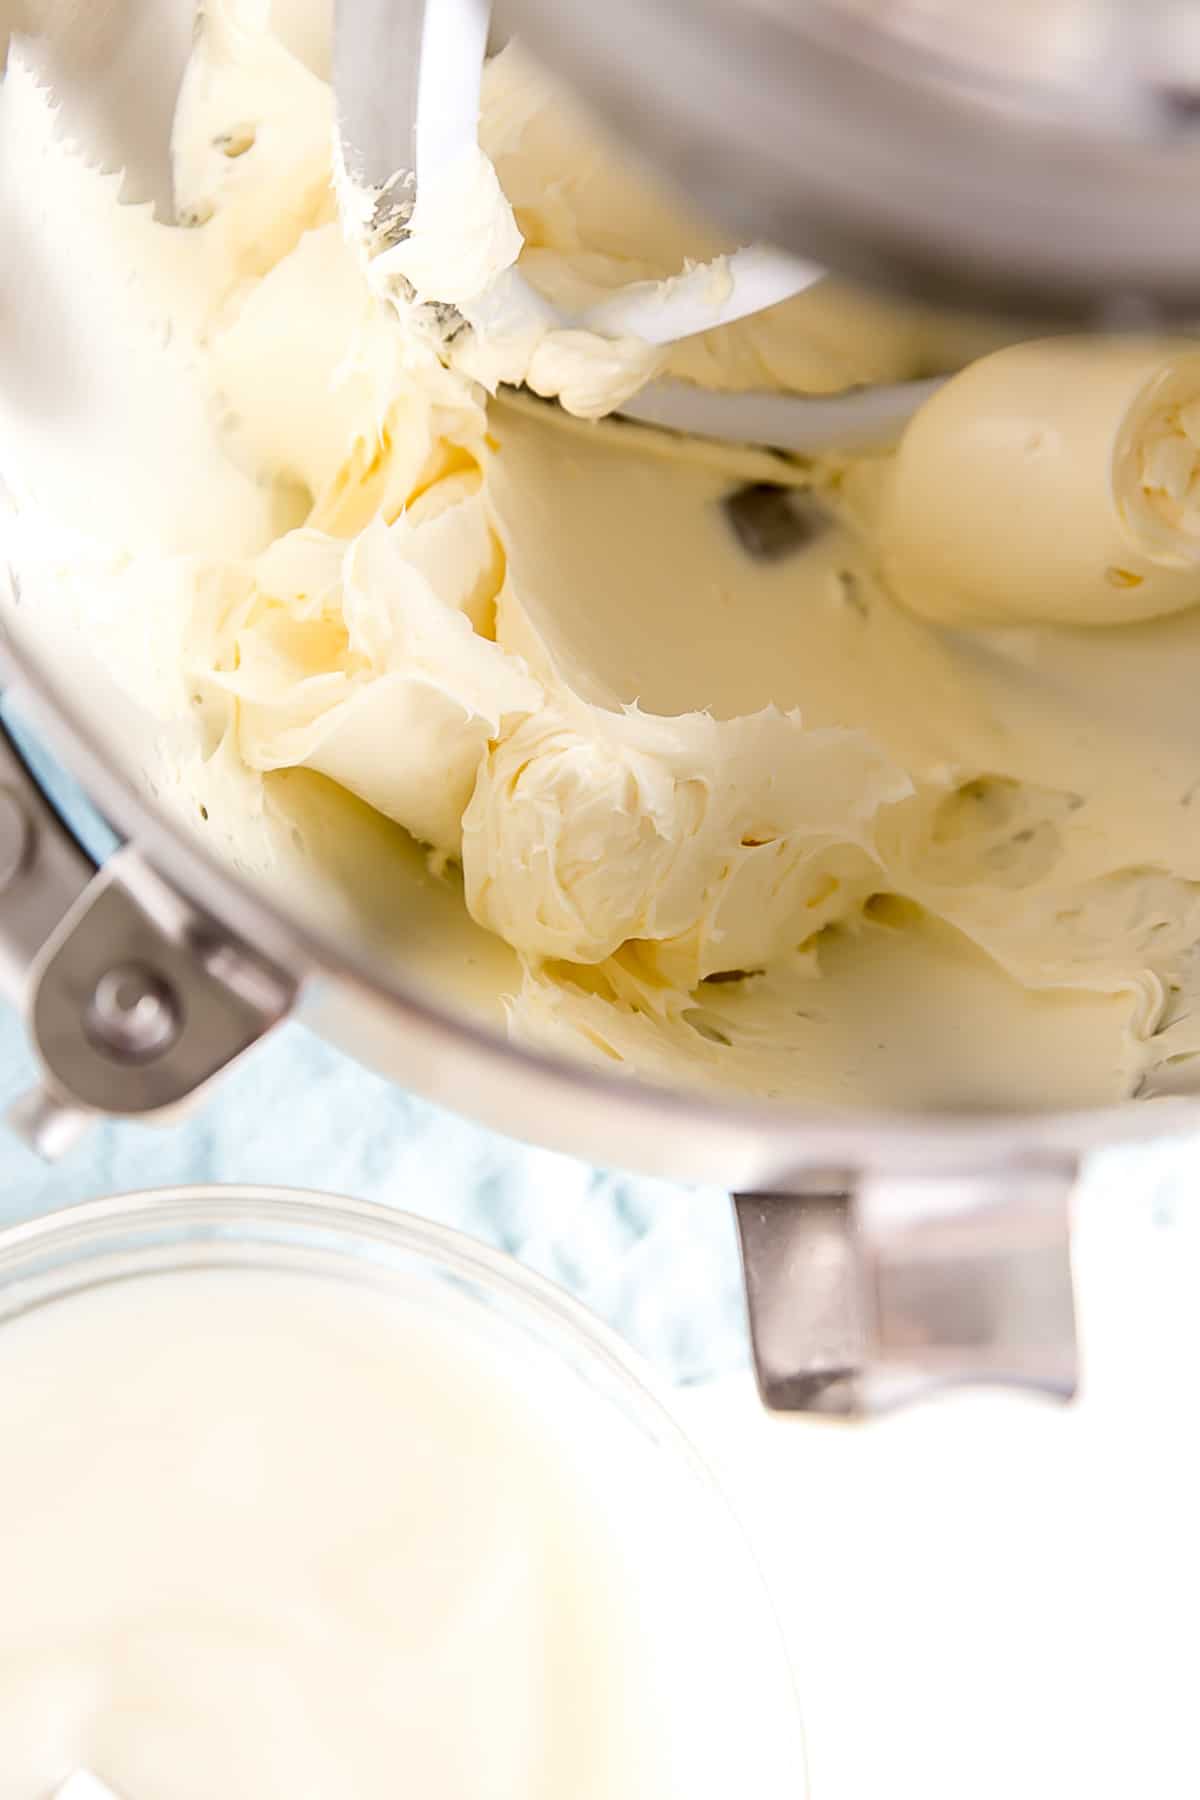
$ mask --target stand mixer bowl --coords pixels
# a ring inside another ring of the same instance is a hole
[[[594,1159],[728,1187],[737,1193],[759,1380],[770,1403],[846,1416],[876,1411],[951,1380],[1009,1381],[1066,1396],[1075,1386],[1075,1349],[1069,1261],[1069,1200],[1079,1156],[1102,1143],[1196,1127],[1196,1107],[1183,1099],[1078,1112],[877,1112],[765,1104],[657,1089],[530,1051],[505,1039],[501,999],[513,965],[508,950],[472,925],[429,876],[423,857],[356,805],[338,816],[338,854],[299,890],[214,853],[165,798],[152,725],[138,719],[87,659],[46,640],[13,583],[2,604],[11,687],[125,843],[99,872],[38,790],[14,744],[0,744],[0,959],[10,995],[24,1007],[43,1067],[42,1087],[21,1107],[20,1128],[50,1153],[99,1112],[149,1117],[182,1105],[291,1011],[396,1081],[513,1134]],[[129,3],[120,33],[77,54],[63,96],[67,119],[138,128],[121,147],[131,191],[165,202],[169,106],[131,111],[120,97],[147,82],[157,97],[174,92],[188,48],[191,6]],[[313,833],[323,834],[329,814],[308,794]],[[587,9],[546,10],[579,26]]]

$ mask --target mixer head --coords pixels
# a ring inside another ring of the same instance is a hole
[[[497,19],[575,86],[620,134],[744,240],[759,238],[892,290],[945,302],[1117,326],[1194,317],[1200,308],[1200,248],[1195,225],[1200,186],[1200,13],[1186,0],[879,0],[653,0],[504,0]]]

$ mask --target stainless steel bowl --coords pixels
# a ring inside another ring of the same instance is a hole
[[[1100,1144],[1196,1127],[1198,1110],[1183,1099],[1072,1113],[927,1112],[900,1114],[721,1101],[606,1077],[514,1046],[502,1033],[498,1000],[502,949],[438,909],[421,859],[380,841],[363,818],[348,832],[346,857],[302,894],[239,873],[162,801],[148,772],[153,738],[86,661],[73,667],[39,636],[38,621],[11,586],[0,598],[8,675],[51,742],[125,841],[99,871],[58,819],[11,744],[0,743],[0,973],[28,1018],[43,1082],[20,1108],[20,1128],[51,1153],[99,1112],[145,1117],[183,1105],[295,1009],[317,1028],[396,1081],[508,1132],[593,1159],[728,1187],[738,1200],[760,1381],[771,1403],[843,1414],[874,1410],[949,1379],[1013,1380],[1064,1395],[1074,1387],[1074,1340],[1068,1248],[1069,1199],[1080,1156]],[[153,91],[173,94],[187,49],[190,1],[126,0],[123,34],[86,59],[75,36],[56,69],[68,107],[139,127],[126,149],[134,189],[162,197],[168,107],[131,110],[120,97],[154,70]],[[472,1003],[463,976],[472,969],[475,988],[492,986],[490,1008]],[[371,896],[387,885],[386,932]]]

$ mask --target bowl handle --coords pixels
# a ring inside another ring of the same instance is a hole
[[[1070,1261],[1070,1198],[1077,1170],[1071,1162],[1044,1161],[999,1168],[913,1175],[819,1171],[806,1175],[791,1194],[738,1196],[735,1201],[757,1378],[763,1399],[774,1410],[853,1418],[873,1416],[950,1385],[983,1384],[1029,1389],[1066,1401],[1077,1387],[1077,1349]]]
[[[171,887],[136,851],[124,845],[98,867],[51,807],[8,731],[0,724],[0,992],[23,1008],[41,1067],[41,1085],[18,1101],[8,1121],[39,1153],[51,1159],[66,1152],[85,1126],[100,1115],[147,1116],[168,1112],[189,1099],[286,1016],[296,998],[297,982]]]

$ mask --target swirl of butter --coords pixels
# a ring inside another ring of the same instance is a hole
[[[951,625],[1035,622],[1108,627],[1181,611],[1200,601],[1200,341],[1053,339],[1013,346],[986,357],[953,378],[921,408],[902,439],[884,502],[879,541],[885,575],[896,596],[916,614]]]
[[[633,939],[674,947],[663,974],[690,986],[714,971],[744,965],[852,910],[866,895],[830,874],[830,851],[850,850],[855,875],[878,868],[871,854],[875,813],[911,792],[908,781],[861,732],[805,729],[799,714],[772,709],[728,721],[697,712],[670,718],[596,708],[566,696],[527,719],[490,751],[463,819],[463,865],[468,906],[476,920],[525,953],[595,965]]]
[[[473,630],[470,619],[436,595],[413,554],[412,534],[390,530],[378,520],[350,546],[312,531],[292,532],[258,560],[253,593],[227,623],[224,664],[210,679],[238,701],[238,746],[244,762],[257,771],[299,766],[325,774],[442,854],[458,855],[461,819],[489,743],[541,702],[542,692],[522,664]]]
[[[702,780],[681,778],[662,760],[622,739],[619,729],[586,731],[568,708],[559,705],[530,718],[492,752],[463,820],[463,861],[468,905],[475,918],[523,950],[585,963],[600,963],[630,937],[671,935],[686,928],[695,913],[695,896],[682,852],[704,823],[707,795]]]

